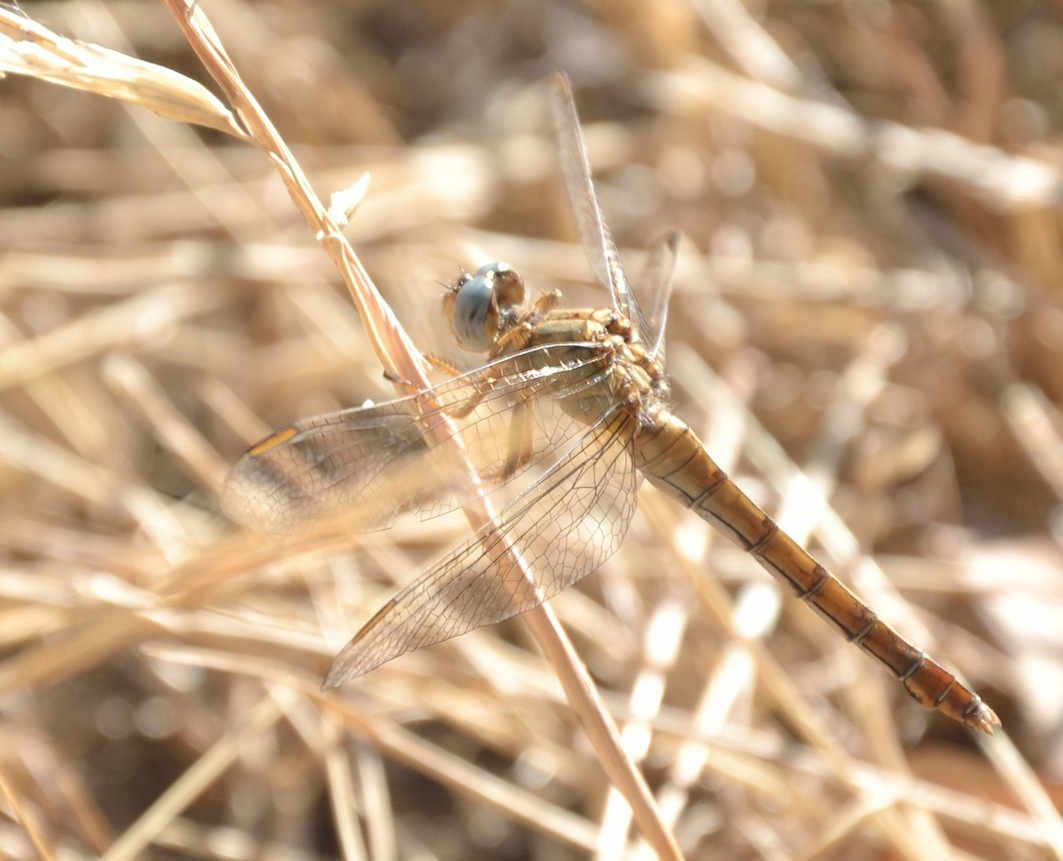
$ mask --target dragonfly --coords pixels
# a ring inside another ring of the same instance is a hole
[[[222,508],[231,519],[258,530],[287,533],[356,511],[366,528],[386,528],[400,512],[415,511],[428,518],[466,505],[485,490],[499,513],[383,605],[338,654],[322,687],[333,688],[399,656],[525,612],[591,573],[617,550],[632,520],[640,477],[723,532],[849,640],[887,667],[916,702],[989,735],[1001,723],[994,712],[953,674],[903,638],[784,531],[715,464],[694,432],[668,408],[668,382],[663,366],[663,333],[677,252],[678,234],[667,234],[649,254],[643,278],[653,302],[645,315],[631,290],[597,200],[569,82],[559,74],[551,101],[564,182],[590,268],[612,298],[607,308],[565,309],[559,290],[546,292],[529,301],[520,273],[502,262],[461,274],[444,292],[443,309],[459,347],[488,355],[483,365],[414,395],[312,418],[281,428],[251,447],[230,471],[222,491]],[[458,456],[437,431],[456,425],[465,448]]]

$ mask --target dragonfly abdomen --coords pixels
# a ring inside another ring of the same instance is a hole
[[[662,409],[648,427],[641,428],[636,438],[637,465],[652,483],[722,531],[753,556],[778,579],[787,584],[798,598],[809,604],[847,638],[886,666],[903,684],[909,695],[923,707],[940,710],[948,716],[989,734],[1000,723],[993,711],[951,674],[894,631],[751,501],[712,460],[692,430],[679,419]]]

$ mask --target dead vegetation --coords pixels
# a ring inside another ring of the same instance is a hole
[[[0,108],[0,853],[6,857],[576,858],[648,857],[674,842],[688,859],[1063,859],[1058,806],[1063,705],[1061,532],[1063,360],[1060,13],[1040,3],[775,4],[753,15],[736,2],[254,4],[202,3],[247,90],[230,94],[206,73],[165,4],[31,4],[2,16]],[[623,549],[600,571],[552,602],[658,804],[628,812],[616,773],[600,757],[521,619],[406,656],[327,696],[317,690],[331,657],[376,607],[470,528],[463,520],[400,522],[389,532],[280,539],[238,532],[219,515],[215,496],[228,464],[262,433],[293,419],[396,394],[332,262],[353,265],[337,241],[314,242],[327,218],[261,148],[268,130],[230,101],[253,94],[321,196],[372,178],[344,234],[420,349],[455,359],[436,302],[457,268],[506,258],[535,289],[563,288],[572,305],[598,303],[557,176],[545,94],[556,69],[572,75],[604,209],[633,274],[644,249],[668,225],[684,234],[667,344],[676,408],[753,495],[899,628],[983,693],[1005,724],[988,744],[911,704],[888,675],[772,586],[752,561],[647,489]],[[52,32],[109,48],[56,42]]]

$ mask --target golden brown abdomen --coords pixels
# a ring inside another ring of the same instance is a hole
[[[790,586],[794,593],[839,629],[846,638],[883,663],[901,681],[911,697],[924,707],[940,710],[948,716],[989,734],[1000,722],[991,709],[952,675],[878,619],[875,613],[803,549],[741,491],[710,458],[701,442],[684,422],[662,409],[651,426],[641,427],[635,440],[637,465],[651,483],[714,525],[756,558],[773,575]]]

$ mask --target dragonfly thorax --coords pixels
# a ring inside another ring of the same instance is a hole
[[[597,384],[586,389],[570,403],[562,403],[562,408],[574,416],[585,418],[610,413],[617,404],[622,404],[643,423],[652,421],[657,412],[666,406],[669,393],[667,377],[661,364],[647,352],[640,340],[637,329],[626,317],[609,308],[568,309],[557,307],[561,296],[555,292],[551,294],[542,294],[532,305],[521,324],[525,329],[502,341],[501,347],[517,350],[541,348],[542,352],[528,355],[529,363],[543,362],[547,366],[559,363],[568,352],[578,360],[585,360],[588,349],[597,355],[596,363],[602,372]]]

